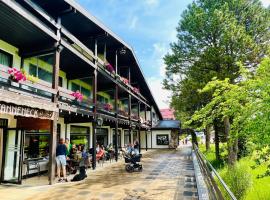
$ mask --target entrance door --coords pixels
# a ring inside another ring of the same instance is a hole
[[[23,131],[19,129],[6,129],[3,140],[4,146],[3,158],[2,177],[2,182],[10,183],[21,184],[22,178],[22,165],[23,153],[24,135],[24,131]]]

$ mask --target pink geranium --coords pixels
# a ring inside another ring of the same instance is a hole
[[[82,101],[83,97],[83,95],[78,91],[74,92],[70,95],[74,96],[77,101]]]
[[[109,63],[108,62],[105,66],[107,70],[111,73],[115,73],[114,67]]]
[[[138,88],[134,87],[133,86],[133,91],[136,93],[140,93],[140,90]]]
[[[123,77],[120,78],[120,79],[123,83],[128,84],[129,84],[129,80]]]
[[[7,72],[11,75],[10,76],[9,78],[14,81],[17,82],[22,81],[26,81],[26,77],[24,73],[19,70],[18,70],[15,68],[11,68],[7,70],[9,71]]]
[[[113,108],[111,104],[108,103],[104,105],[104,109],[107,111],[111,111]]]

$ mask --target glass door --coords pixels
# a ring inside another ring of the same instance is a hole
[[[21,184],[22,178],[22,165],[23,153],[24,135],[24,131],[19,129],[6,129],[3,140],[4,146],[3,158],[2,177],[2,182],[10,183]]]

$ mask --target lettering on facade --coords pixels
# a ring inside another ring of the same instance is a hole
[[[22,116],[27,117],[39,118],[44,119],[53,119],[53,114],[55,114],[51,111],[49,111],[33,108],[20,106],[16,105],[0,103],[0,113],[14,115]]]

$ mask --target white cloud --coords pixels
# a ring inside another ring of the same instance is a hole
[[[135,17],[132,17],[129,27],[129,29],[135,29],[138,21],[138,17],[137,16],[133,16]]]
[[[155,6],[159,4],[159,0],[145,0],[145,3],[150,6]]]
[[[270,0],[261,0],[262,4],[266,7],[268,7],[270,4]]]
[[[147,80],[153,95],[159,107],[159,109],[165,108],[169,108],[171,92],[162,88],[162,78],[152,77],[148,78]]]

